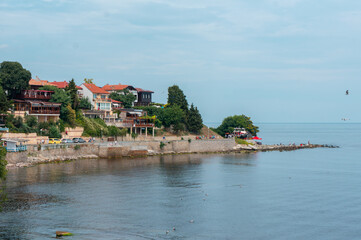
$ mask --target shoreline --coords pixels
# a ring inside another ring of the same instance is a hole
[[[232,140],[205,140],[193,141],[182,140],[178,141],[169,141],[165,143],[161,141],[135,142],[104,143],[73,145],[42,145],[40,149],[36,145],[25,152],[8,153],[6,158],[8,162],[6,169],[28,167],[46,163],[55,163],[85,159],[90,159],[103,158],[108,159],[135,158],[153,156],[188,154],[217,154],[240,153],[250,153],[276,151],[292,151],[304,149],[323,148],[338,148],[338,146],[323,144],[287,145],[255,145],[237,144]]]

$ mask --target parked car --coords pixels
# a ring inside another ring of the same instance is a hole
[[[61,140],[56,138],[49,138],[49,144],[60,144],[61,142]]]
[[[86,141],[84,139],[80,138],[74,138],[71,140],[75,143],[85,143]]]
[[[74,143],[73,140],[69,139],[62,139],[61,142],[64,143]]]

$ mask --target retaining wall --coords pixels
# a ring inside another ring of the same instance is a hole
[[[185,153],[193,153],[216,152],[228,151],[232,150],[235,145],[234,140],[230,140],[194,140],[190,142],[186,140],[172,141],[140,141],[128,142],[85,144],[53,145],[41,145],[41,149],[36,146],[30,146],[27,152],[8,153],[6,158],[10,166],[25,166],[43,162],[58,161],[85,158],[119,158],[127,156],[140,156],[160,154]]]

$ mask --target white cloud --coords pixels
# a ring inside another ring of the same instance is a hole
[[[3,49],[8,47],[8,45],[6,44],[0,44],[0,49]]]

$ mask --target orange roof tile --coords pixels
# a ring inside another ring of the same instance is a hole
[[[61,89],[65,89],[68,85],[68,82],[64,81],[63,82],[59,82],[53,81],[55,82],[50,82],[49,84],[57,87]],[[75,86],[79,89],[83,89],[81,87],[77,86]]]
[[[122,84],[114,85],[110,85],[108,84],[104,86],[101,88],[107,91],[118,91],[123,90],[131,85],[120,85]]]
[[[134,88],[138,91],[136,92],[141,92],[154,93],[154,92],[149,90],[145,90],[141,88]]]
[[[83,85],[87,88],[93,93],[105,94],[109,94],[110,93],[101,88],[95,85],[96,84],[83,83]]]
[[[111,98],[111,102],[114,103],[122,103],[122,102],[112,99]]]
[[[50,85],[48,81],[46,80],[42,80],[38,79],[40,80],[34,79],[30,79],[29,84],[29,85],[34,86],[39,86]]]

